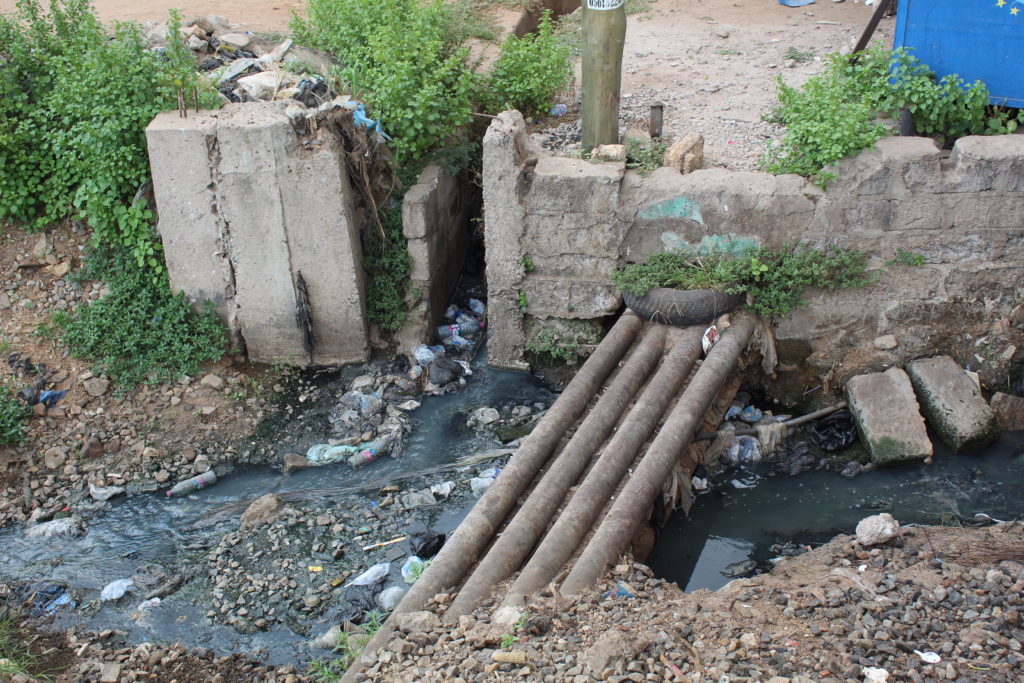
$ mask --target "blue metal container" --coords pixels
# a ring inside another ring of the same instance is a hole
[[[955,72],[968,83],[979,80],[985,83],[990,92],[990,103],[1024,108],[1024,0],[899,0],[894,42],[894,47],[913,48],[912,54],[935,71],[939,78]]]

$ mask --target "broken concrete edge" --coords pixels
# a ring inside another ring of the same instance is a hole
[[[997,436],[998,430],[993,412],[981,394],[980,387],[950,356],[936,356],[931,358],[917,359],[907,363],[907,370],[926,421],[946,445],[956,451],[978,447],[989,443]]]

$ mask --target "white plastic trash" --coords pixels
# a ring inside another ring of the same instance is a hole
[[[406,583],[411,584],[415,582],[427,565],[427,563],[417,556],[413,555],[406,560],[401,569],[401,573]]]
[[[428,365],[434,361],[436,356],[432,350],[425,344],[419,344],[412,350],[412,354],[421,367]]]
[[[390,612],[394,610],[408,590],[400,586],[393,586],[383,590],[374,598],[377,604],[384,612]]]
[[[494,480],[494,478],[488,477],[477,477],[472,479],[469,481],[472,492],[477,497],[481,497],[486,490]]]
[[[127,592],[134,587],[134,583],[132,579],[119,579],[110,583],[101,590],[100,597],[100,601],[115,601],[120,599]]]
[[[345,585],[346,587],[354,585],[359,586],[372,584],[387,575],[390,571],[391,562],[384,562],[373,566]]]

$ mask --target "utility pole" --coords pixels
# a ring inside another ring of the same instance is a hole
[[[618,143],[619,104],[621,84],[621,69],[626,27],[624,0],[583,0],[582,103],[582,144],[584,151],[590,151],[594,146]]]

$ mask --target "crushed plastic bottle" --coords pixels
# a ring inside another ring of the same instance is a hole
[[[474,318],[470,317],[457,324],[446,325],[442,325],[436,328],[436,332],[438,340],[443,340],[449,337],[459,335],[474,334],[482,329],[482,324]]]
[[[452,347],[459,351],[473,350],[474,343],[470,340],[457,334],[443,340],[444,344]]]
[[[348,459],[349,464],[354,468],[359,468],[377,459],[388,452],[393,440],[392,436],[385,436],[375,440]]]
[[[166,496],[170,497],[182,495],[213,485],[217,482],[217,477],[213,469],[196,476],[179,482],[166,492]]]
[[[478,316],[483,317],[486,311],[486,307],[484,303],[480,300],[471,298],[468,302],[469,308]]]

